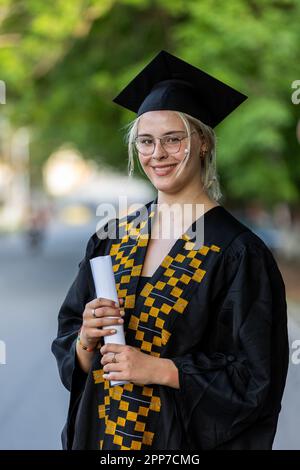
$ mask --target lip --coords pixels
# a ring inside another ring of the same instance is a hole
[[[157,166],[153,166],[151,167],[155,173],[156,175],[160,176],[164,176],[172,172],[175,167],[176,165],[177,167],[177,163],[175,164],[163,165]]]
[[[152,166],[152,168],[165,168],[170,166],[174,166],[178,164],[176,163],[172,163],[174,164],[170,164],[162,165]]]

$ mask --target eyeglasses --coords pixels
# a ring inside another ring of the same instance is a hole
[[[155,150],[156,146],[156,139],[160,141],[161,146],[163,147],[165,151],[172,154],[180,151],[181,146],[181,142],[192,134],[197,131],[193,131],[188,135],[182,137],[178,135],[174,134],[167,135],[160,138],[155,138],[144,136],[136,137],[134,141],[135,146],[138,152],[145,156],[148,156],[153,154]]]

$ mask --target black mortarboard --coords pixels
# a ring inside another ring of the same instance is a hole
[[[184,112],[198,119],[213,128],[218,124],[245,100],[247,96],[239,92],[208,74],[162,49],[154,58],[112,101],[140,115],[148,111],[161,110],[171,110]]]

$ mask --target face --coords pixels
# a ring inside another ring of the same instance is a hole
[[[198,132],[191,125],[191,131],[194,131],[191,136],[191,149],[187,164],[178,176],[175,171],[178,170],[178,166],[186,157],[185,149],[188,149],[188,137],[180,141],[180,150],[175,152],[170,148],[165,149],[157,138],[161,138],[168,135],[181,138],[187,136],[185,125],[181,118],[173,111],[163,110],[165,111],[150,111],[141,115],[138,125],[137,136],[142,137],[144,142],[149,142],[154,140],[156,144],[154,152],[150,155],[146,156],[138,152],[139,161],[144,171],[157,190],[169,193],[175,193],[195,180],[200,185],[200,178],[201,164],[199,155],[201,146],[201,140]],[[171,139],[171,141],[179,141],[176,139]]]

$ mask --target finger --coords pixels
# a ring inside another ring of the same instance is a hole
[[[112,328],[113,329],[101,329],[94,328],[90,329],[88,334],[87,337],[88,337],[90,341],[94,341],[104,336],[108,336],[116,334],[116,330]]]
[[[96,318],[100,318],[106,316],[124,316],[125,313],[124,310],[119,307],[115,307],[115,308],[104,306],[106,307],[94,308],[90,309],[90,316],[93,318],[98,317]]]
[[[105,373],[116,372],[122,372],[123,369],[123,365],[121,363],[115,362],[117,363],[106,363],[108,364],[104,365],[103,370]]]
[[[104,365],[110,363],[111,363],[115,356],[116,356],[116,361],[119,362],[120,362],[120,356],[114,353],[108,353],[104,355],[103,354],[101,361],[100,361],[102,365]]]
[[[112,380],[115,381],[123,381],[127,380],[124,374],[124,372],[108,372],[103,374],[103,378],[104,378],[110,381]]]
[[[105,326],[110,326],[119,325],[124,323],[124,320],[120,317],[102,317],[104,318],[96,319],[90,319],[85,321],[87,322],[85,326],[87,326],[90,328],[101,328]]]
[[[95,308],[95,309],[101,307],[101,306],[116,307],[118,304],[113,301],[113,300],[102,298],[95,298],[86,305],[87,307],[92,309]]]
[[[103,354],[109,352],[121,353],[122,352],[128,348],[128,346],[127,345],[123,345],[111,343],[110,343],[103,346],[100,351],[102,355]]]

